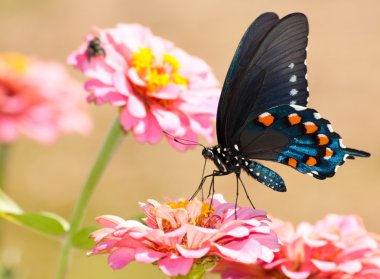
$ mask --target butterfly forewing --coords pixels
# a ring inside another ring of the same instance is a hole
[[[226,81],[222,94],[218,109],[218,139],[222,145],[233,146],[239,137],[238,133],[251,115],[257,115],[269,108],[274,106],[293,103],[302,105],[306,105],[308,96],[305,64],[308,29],[307,18],[302,14],[292,14],[278,21],[272,20],[272,25],[257,44],[244,38],[249,35],[249,28],[241,42],[252,43],[254,52],[239,52],[239,48],[233,61],[247,60],[239,70],[230,70],[236,75]],[[242,53],[248,56],[243,57]]]
[[[258,17],[249,27],[242,38],[235,53],[226,76],[223,87],[218,106],[217,119],[217,130],[218,142],[226,147],[230,142],[230,135],[232,135],[232,130],[226,130],[227,127],[226,122],[228,122],[230,117],[233,117],[231,109],[231,99],[237,96],[237,92],[234,91],[239,87],[240,80],[243,78],[243,74],[253,58],[254,54],[262,40],[268,32],[279,20],[278,16],[273,13],[265,13]],[[254,78],[256,81],[260,79],[253,74],[251,74],[251,78]]]

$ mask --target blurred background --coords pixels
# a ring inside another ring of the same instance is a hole
[[[85,34],[95,25],[101,27],[113,27],[120,22],[137,22],[151,27],[155,34],[172,41],[191,54],[199,56],[212,66],[218,79],[222,82],[237,44],[248,25],[260,14],[267,11],[277,12],[281,17],[296,11],[305,13],[309,17],[310,31],[308,53],[308,77],[311,96],[309,106],[317,109],[323,116],[331,121],[335,130],[339,132],[347,146],[371,152],[372,158],[347,162],[333,179],[319,181],[282,165],[265,163],[278,172],[287,181],[288,193],[277,193],[251,179],[243,178],[257,208],[264,209],[274,216],[297,223],[304,220],[314,222],[329,213],[360,215],[369,231],[380,233],[380,175],[379,114],[380,98],[380,2],[376,0],[304,1],[234,1],[200,0],[186,1],[74,0],[0,0],[0,51],[15,51],[65,63],[66,56],[80,45]],[[89,106],[94,122],[94,131],[88,136],[64,135],[53,145],[42,145],[23,138],[12,145],[7,174],[7,193],[27,211],[52,211],[69,218],[82,184],[112,121],[116,116],[116,110],[106,106],[99,107]],[[161,200],[166,197],[182,197],[191,195],[199,183],[203,162],[200,148],[181,154],[164,142],[154,146],[138,144],[131,136],[127,136],[109,165],[92,199],[84,225],[94,225],[96,215],[113,214],[128,218],[139,213],[138,202],[151,198]],[[19,278],[52,278],[60,244],[56,241],[20,228],[12,224],[5,224],[5,240],[0,248],[4,261],[19,268]],[[154,266],[132,264],[120,271],[112,271],[107,265],[105,256],[87,257],[84,251],[75,251],[68,278],[165,278]],[[235,196],[235,181],[232,176],[217,179],[217,191],[223,193],[227,200],[233,201]],[[249,205],[242,194],[239,203]],[[83,76],[71,70],[78,79],[84,80]]]

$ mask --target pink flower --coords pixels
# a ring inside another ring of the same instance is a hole
[[[147,204],[142,203],[141,208],[145,214],[144,223],[133,220],[125,220],[119,217],[110,215],[101,216],[96,219],[104,227],[91,235],[97,244],[89,253],[90,255],[107,253],[110,266],[115,269],[119,269],[134,261],[142,263],[155,263],[163,272],[169,276],[186,275],[191,269],[193,265],[205,262],[215,262],[220,259],[236,263],[254,264],[258,261],[271,262],[274,256],[273,252],[278,250],[278,242],[276,236],[269,226],[270,222],[263,211],[250,208],[236,208],[237,219],[235,219],[235,205],[225,201],[221,195],[215,195],[212,206],[207,202],[202,202],[196,199],[190,201],[184,200],[167,202],[162,204],[150,199]]]
[[[338,278],[373,279],[380,278],[380,252],[379,237],[367,232],[359,218],[355,216],[341,216],[332,214],[327,216],[322,220],[313,225],[305,222],[300,224],[296,229],[289,223],[276,220],[271,224],[272,229],[276,232],[281,243],[281,248],[279,252],[275,254],[275,260],[271,263],[260,263],[253,265],[245,265],[233,266],[220,263],[216,271],[222,273],[222,277],[226,279],[239,278],[250,278],[250,274],[259,274],[255,278],[290,278],[295,279],[318,278]]]
[[[210,120],[215,120],[216,110],[220,92],[219,85],[215,77],[206,63],[197,57],[191,56],[170,42],[152,34],[151,30],[138,24],[119,24],[115,28],[97,30],[98,37],[87,35],[86,42],[76,51],[69,56],[68,63],[73,65],[81,71],[89,78],[85,86],[91,93],[88,98],[88,102],[93,102],[98,105],[108,103],[120,109],[120,121],[123,128],[127,131],[132,131],[138,141],[154,144],[161,140],[164,130],[176,136],[191,140],[197,140],[197,134],[203,135],[210,142],[213,137],[213,130]],[[184,150],[192,146],[181,145],[168,138],[169,142],[177,149]],[[88,46],[95,43],[98,51],[91,55]]]
[[[91,127],[90,119],[84,109],[85,104],[82,100],[82,90],[79,85],[72,79],[68,75],[60,64],[53,62],[46,62],[24,56],[20,54],[12,53],[0,53],[0,143],[8,143],[23,135],[41,142],[50,142],[56,139],[60,132],[78,132],[83,133],[88,132]]]

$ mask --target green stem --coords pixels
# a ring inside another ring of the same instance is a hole
[[[194,264],[192,268],[188,274],[184,276],[178,275],[180,276],[171,277],[171,279],[202,279],[206,273],[209,268],[210,270],[210,266],[209,265],[205,264],[199,264],[201,265],[195,264]],[[213,264],[211,266],[214,266],[214,262]]]
[[[0,189],[3,190],[5,186],[4,187],[5,175],[6,163],[8,155],[9,147],[9,145],[4,144],[0,144]]]
[[[57,279],[61,279],[65,278],[67,266],[69,261],[70,252],[72,244],[72,240],[76,232],[77,232],[82,221],[91,196],[108,162],[109,161],[114,150],[124,134],[119,122],[119,119],[116,119],[110,130],[108,135],[96,160],[88,176],[74,210],[70,225],[70,229],[62,245],[59,257],[58,266],[55,277]]]

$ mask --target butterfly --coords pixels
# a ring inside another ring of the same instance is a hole
[[[211,174],[203,177],[199,190],[207,177],[221,176],[235,173],[238,184],[242,170],[261,183],[276,191],[283,192],[287,189],[283,179],[274,171],[254,160],[255,159],[278,162],[289,166],[302,173],[308,174],[318,179],[323,179],[334,176],[336,169],[348,159],[359,157],[370,157],[369,153],[345,147],[340,136],[333,130],[329,121],[325,119],[315,110],[307,107],[309,93],[307,80],[306,51],[308,40],[308,19],[303,13],[289,14],[281,19],[274,13],[264,13],[249,26],[239,44],[226,76],[219,101],[217,113],[217,133],[218,145],[203,149],[202,154],[206,160],[212,160],[217,169]]]

